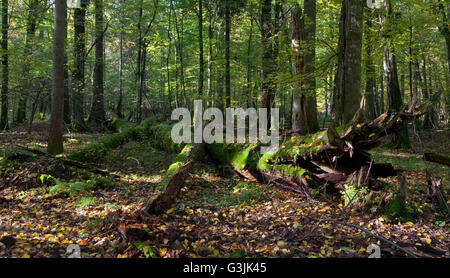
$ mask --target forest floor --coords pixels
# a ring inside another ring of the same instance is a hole
[[[372,152],[376,162],[391,162],[395,168],[404,170],[410,189],[408,202],[414,210],[409,219],[394,217],[378,210],[368,212],[346,208],[339,198],[328,199],[322,195],[309,200],[273,186],[245,180],[211,164],[198,165],[187,182],[175,207],[148,221],[127,222],[128,227],[135,227],[135,233],[129,233],[126,241],[117,224],[132,217],[148,199],[161,192],[159,184],[175,155],[152,148],[148,142],[128,142],[95,163],[97,167],[118,174],[118,179],[94,175],[87,170],[63,169],[58,180],[47,175],[54,175],[56,161],[37,155],[31,159],[19,156],[16,160],[0,160],[0,257],[68,257],[67,248],[70,244],[79,244],[82,258],[159,257],[369,257],[367,247],[372,243],[380,245],[381,257],[406,257],[405,252],[358,229],[329,220],[337,220],[358,226],[395,243],[419,257],[450,257],[450,233],[448,216],[436,211],[425,199],[427,188],[424,168],[431,168],[442,181],[448,194],[450,174],[445,166],[423,161],[422,155],[425,150],[449,155],[450,130],[429,131],[411,132],[413,151],[399,151],[380,146]],[[18,145],[46,150],[46,125],[41,123],[35,125],[30,135],[20,128],[0,134],[0,159]],[[69,153],[102,138],[106,134],[66,134],[65,139],[65,151]],[[388,184],[396,184],[396,177],[383,179]]]

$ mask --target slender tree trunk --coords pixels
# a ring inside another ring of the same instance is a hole
[[[305,27],[303,14],[302,13],[302,9],[298,3],[296,3],[292,15],[292,34],[291,39],[292,41],[293,59],[292,71],[294,76],[297,81],[297,86],[295,86],[293,97],[292,120],[292,131],[299,134],[304,135],[310,132],[309,125],[308,127],[307,111],[306,107],[307,105],[305,91],[305,51],[306,53],[305,44],[304,31]]]
[[[304,36],[307,47],[307,51],[305,56],[306,92],[306,101],[307,99],[306,109],[309,131],[311,133],[315,132],[319,130],[319,126],[317,116],[316,84],[315,60],[316,48],[315,50],[316,30],[316,0],[304,0],[304,9],[306,21],[305,26],[305,36]]]
[[[1,99],[0,129],[1,130],[5,130],[9,128],[8,121],[8,95],[9,73],[8,60],[9,56],[8,49],[8,32],[9,28],[8,19],[8,0],[2,0],[2,35],[1,46],[2,76]]]
[[[54,31],[53,46],[53,71],[52,94],[52,108],[50,124],[48,147],[47,150],[50,154],[58,154],[63,152],[63,126],[64,92],[64,63],[65,41],[65,36],[64,31],[67,18],[66,9],[66,0],[55,0],[55,7]]]
[[[213,34],[214,34],[213,30],[213,26],[214,12],[210,11],[208,30],[208,41],[209,45],[208,50],[208,73],[207,71],[208,76],[207,85],[207,89],[208,105],[212,105],[214,97],[213,94],[212,73],[213,75]]]
[[[72,129],[76,132],[81,132],[87,130],[84,120],[85,116],[84,109],[85,81],[85,71],[86,41],[85,18],[87,6],[87,0],[81,0],[81,7],[74,10],[74,60],[73,85],[73,92],[72,97],[73,105],[72,109],[73,115]]]
[[[24,52],[23,57],[25,61],[23,65],[22,79],[22,86],[24,86],[20,95],[17,109],[16,118],[16,123],[23,123],[26,119],[26,115],[28,99],[32,92],[32,79],[30,75],[30,63],[27,59],[31,59],[31,55],[33,50],[33,43],[35,35],[38,9],[39,2],[36,0],[32,0],[30,3],[27,20],[26,35]]]
[[[64,118],[65,128],[70,127],[71,123],[71,111],[70,102],[69,81],[68,59],[67,53],[68,52],[65,52],[64,57]],[[67,44],[68,28],[68,24],[67,19],[66,19],[64,31],[65,35],[65,44]],[[66,5],[66,10],[65,14],[67,14],[67,7]]]
[[[384,37],[387,41],[387,46],[383,49],[384,57],[384,67],[386,79],[387,94],[389,99],[389,108],[398,111],[402,107],[403,103],[399,84],[397,66],[396,62],[396,58],[394,52],[393,40],[388,31]],[[407,125],[404,125],[399,131],[395,133],[392,142],[395,148],[409,149],[411,146],[409,138],[408,129]],[[387,29],[392,28],[392,9],[390,0],[387,0],[387,15],[383,21],[383,23]]]
[[[430,99],[431,91],[431,84],[429,87],[428,84],[427,72],[426,61],[423,43],[421,43],[421,48],[422,68],[421,79],[423,84],[422,89],[423,98],[424,100],[428,100]],[[434,125],[433,120],[433,113],[434,113],[432,105],[427,109],[427,113],[425,115],[423,127],[427,129],[433,128]]]
[[[224,89],[224,71],[222,67],[216,67],[216,86],[214,100],[214,105],[223,111],[223,107],[224,105],[223,101]],[[223,41],[224,39],[225,21],[220,15],[218,19],[219,21],[219,27],[217,31],[216,46],[217,51],[216,56],[218,61],[217,64],[222,63],[224,58],[223,54],[224,53],[220,50],[224,48]]]
[[[117,116],[120,118],[124,118],[123,111],[123,61],[123,38],[124,34],[123,30],[124,26],[125,25],[121,24],[122,28],[122,31],[120,32],[119,45],[119,52],[120,50],[119,56],[120,54],[119,61],[119,98],[116,109]]]
[[[203,0],[198,0],[198,9],[199,7],[198,16],[198,28],[199,36],[198,34],[199,52],[199,70],[198,89],[198,96],[205,100],[203,93],[204,71],[204,59],[203,38]]]
[[[262,56],[262,62],[261,101],[261,108],[267,108],[268,115],[271,115],[271,108],[274,100],[275,92],[275,88],[272,80],[271,80],[274,69],[274,65],[272,41],[273,24],[272,19],[272,0],[262,0],[261,7],[261,34]],[[268,120],[268,128],[271,125],[270,120]]]
[[[361,56],[362,40],[363,18],[363,1],[359,0],[343,0],[341,14],[338,50],[338,68],[335,80],[336,83],[333,104],[332,115],[334,120],[342,124],[349,122],[359,108],[361,95],[360,89],[361,75]]]
[[[247,65],[247,87],[246,85],[247,91],[247,107],[251,107],[253,106],[252,101],[252,88],[253,88],[251,80],[252,71],[251,66],[251,51],[252,47],[253,27],[253,20],[251,17],[250,24],[249,37],[248,41],[247,52],[247,57],[246,61]]]
[[[138,124],[141,120],[142,116],[142,60],[142,54],[143,48],[142,50],[143,45],[142,30],[143,6],[143,0],[141,0],[140,3],[139,9],[138,26],[137,25],[139,35],[138,38],[138,43],[137,48],[138,46],[137,67],[137,86],[138,90],[137,94],[138,100],[137,98],[136,120]]]
[[[371,17],[372,13],[370,9],[368,17],[366,21],[366,29],[367,33],[366,38],[366,84],[367,104],[366,111],[367,119],[371,120],[375,119],[377,115],[375,103],[375,74],[376,76],[373,60],[373,53],[372,34],[371,30],[372,24],[372,19]]]
[[[228,1],[227,0],[225,7],[225,86],[226,104],[226,108],[231,107],[231,95],[230,64],[230,42],[231,22],[230,5]]]
[[[441,14],[441,24],[439,25],[439,29],[441,33],[444,37],[446,42],[447,56],[447,60],[448,70],[450,73],[450,23],[450,19],[448,14],[450,10],[450,5],[449,7],[447,2],[447,12],[445,9],[445,0],[444,3],[442,1],[438,0],[438,7]]]
[[[104,57],[103,40],[104,42],[103,33],[103,0],[94,0],[95,8],[95,30],[96,36],[95,54],[94,77],[94,84],[93,97],[91,109],[89,118],[89,122],[92,122],[98,125],[103,123],[106,117],[104,107]]]
[[[411,105],[414,106],[415,99],[414,95],[413,84],[413,69],[412,71],[413,65],[413,28],[411,16],[410,15],[409,22],[409,58],[409,81],[410,91]]]
[[[381,92],[380,97],[380,109],[379,114],[381,114],[385,112],[385,108],[384,91],[384,73],[382,72],[380,76],[380,88]]]

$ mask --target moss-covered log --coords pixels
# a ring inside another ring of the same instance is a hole
[[[348,125],[337,127],[332,123],[327,130],[305,136],[295,136],[284,139],[277,153],[261,155],[259,151],[261,145],[255,144],[212,144],[207,146],[209,152],[214,159],[222,164],[229,164],[237,171],[247,170],[255,177],[261,181],[268,182],[297,191],[299,190],[306,194],[305,188],[315,184],[339,184],[346,180],[350,174],[370,165],[370,175],[375,177],[390,174],[395,175],[396,173],[390,165],[378,165],[373,163],[369,150],[379,145],[381,137],[394,133],[406,123],[423,114],[426,109],[425,105],[412,110],[406,110],[406,105],[400,112],[390,111],[383,114],[372,122],[362,123],[362,117],[355,117],[354,121]]]
[[[154,148],[177,153],[183,149],[184,144],[175,144],[171,139],[171,133],[172,123],[165,122],[161,122],[156,118],[149,118],[141,122],[138,126],[124,128],[120,133],[110,135],[98,142],[90,145],[68,156],[68,159],[86,162],[95,161],[103,157],[107,152],[133,140],[141,141],[144,140],[148,140]],[[122,123],[120,126],[124,127],[129,126]]]
[[[424,156],[424,160],[431,162],[433,162],[448,166],[450,166],[450,157],[444,156],[446,155],[442,155],[435,153],[425,153]]]

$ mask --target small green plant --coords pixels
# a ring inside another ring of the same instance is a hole
[[[82,197],[77,200],[77,207],[81,209],[82,209],[94,203],[95,201],[95,199],[91,197]]]
[[[153,258],[154,256],[154,252],[153,252],[151,247],[147,245],[140,241],[134,241],[133,244],[136,248],[142,252],[146,258]]]
[[[346,184],[348,183],[344,184],[344,190],[343,194],[344,198],[344,202],[345,206],[347,206],[354,203],[360,203],[360,202],[365,200],[370,191],[368,187],[364,186],[362,186],[358,188],[357,184]]]
[[[245,250],[240,249],[238,250],[233,251],[233,252],[230,257],[231,258],[244,258],[246,254],[245,251]]]
[[[410,209],[401,201],[397,199],[392,199],[385,207],[385,212],[390,216],[394,218],[399,218],[399,220],[404,221],[410,220],[411,216]]]
[[[112,203],[105,203],[104,208],[106,210],[115,210],[117,207],[117,205]]]
[[[66,195],[73,197],[77,195],[86,195],[95,188],[94,184],[95,183],[91,181],[87,182],[83,182],[79,181],[67,183],[48,175],[41,175],[41,183],[46,179],[52,179],[55,183],[55,185],[49,188],[49,194],[53,196],[58,197]]]

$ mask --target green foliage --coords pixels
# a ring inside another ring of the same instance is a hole
[[[153,118],[148,118],[139,125],[135,127],[131,127],[118,134],[114,134],[107,137],[103,139],[99,142],[88,146],[70,155],[69,154],[69,159],[80,161],[94,161],[103,157],[104,157],[109,150],[114,149],[132,140],[136,140],[145,138],[150,131],[151,133],[150,128],[155,121]]]
[[[79,181],[73,182],[68,182],[70,183],[60,181],[59,179],[53,178],[56,184],[53,186],[49,188],[49,194],[54,196],[56,197],[60,197],[66,195],[70,195],[68,196],[73,197],[79,195],[85,195],[89,194],[91,190],[95,188],[93,182],[87,182],[87,183]]]
[[[82,209],[94,203],[95,201],[96,200],[92,197],[81,197],[76,201],[77,203],[77,207],[81,209]]]
[[[345,207],[351,204],[358,204],[364,201],[369,193],[370,191],[368,187],[363,185],[363,186],[358,187],[358,185],[354,183],[352,184],[345,183],[344,185],[344,189],[343,194]]]
[[[241,182],[232,188],[232,193],[225,198],[226,202],[231,205],[238,205],[242,204],[249,205],[253,205],[259,201],[264,201],[265,195],[264,190],[260,187],[258,187],[253,184],[249,182]]]
[[[245,250],[240,249],[233,251],[233,252],[230,257],[231,258],[243,258],[247,255],[246,254]]]
[[[50,175],[43,174],[39,177],[42,183],[47,180],[53,180],[56,185],[49,187],[49,194],[55,197],[59,197],[68,196],[72,197],[81,195],[82,196],[88,196],[92,191],[100,189],[106,189],[114,185],[114,181],[111,177],[101,177],[103,176],[96,177],[92,180],[83,181],[65,182]]]
[[[385,211],[389,216],[394,218],[398,218],[403,221],[405,221],[411,219],[411,213],[409,208],[401,201],[397,199],[393,199],[389,201],[389,202],[385,207]]]
[[[140,241],[135,241],[134,240],[133,245],[143,253],[146,258],[153,258],[155,256],[153,251],[151,247],[145,244]]]

